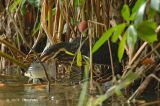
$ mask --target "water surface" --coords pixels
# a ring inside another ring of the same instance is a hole
[[[64,84],[59,84],[53,83],[51,86],[51,90],[52,91],[48,92],[48,86],[45,84],[27,84],[27,79],[26,79],[22,77],[21,78],[17,77],[8,77],[4,76],[2,77],[4,78],[0,77],[0,106],[76,106],[77,102],[78,102],[80,87],[76,86],[68,86]]]

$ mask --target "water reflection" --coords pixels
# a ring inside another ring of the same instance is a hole
[[[49,93],[46,84],[27,84],[27,81],[28,79],[21,77],[22,78],[16,77],[8,77],[0,76],[0,106],[77,106],[79,95],[80,95],[81,87],[80,85],[73,86],[69,86],[65,84],[59,84],[61,83],[51,85],[51,90]],[[154,98],[159,98],[159,96],[154,94],[151,94],[147,95],[142,95],[144,96],[139,98],[140,100],[135,103],[131,104],[126,103],[126,98],[120,97],[122,98],[114,98],[116,99],[111,98],[110,100],[105,101],[103,106],[138,106],[144,104],[146,104],[146,101],[144,101],[144,99],[148,101],[150,102],[154,100],[158,100]],[[90,99],[91,103],[90,101],[91,105],[95,99],[93,95],[93,98]],[[157,102],[159,103],[154,103],[154,105],[152,106],[159,106],[160,101]]]
[[[18,83],[18,81],[16,82],[15,80],[10,83],[11,80],[7,80],[3,86],[0,86],[0,106],[76,106],[78,99],[79,95],[80,87],[74,86],[68,86],[61,84],[52,84],[51,87],[51,92],[48,92],[46,84],[42,85],[42,84],[37,85],[29,84],[23,84],[24,82]],[[0,82],[1,84],[4,82]],[[23,81],[22,79],[21,81]],[[27,81],[25,82],[26,83]]]

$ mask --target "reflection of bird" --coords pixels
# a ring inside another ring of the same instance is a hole
[[[76,54],[77,51],[80,46],[80,42],[81,40],[79,36],[78,38],[76,38],[71,42],[62,42],[51,46],[45,51],[44,52],[41,57],[42,61],[44,61],[51,57],[52,57],[58,60],[59,61],[64,62],[64,61],[69,63],[69,61],[72,61],[74,56],[69,54],[70,53]],[[110,56],[108,44],[107,42],[103,44],[93,55],[93,64],[98,64],[107,65],[107,66],[111,64],[110,60]],[[118,61],[117,52],[118,48],[118,44],[116,43],[111,43],[111,46],[113,61],[116,72],[118,72],[118,74],[121,70],[121,66],[119,62]],[[85,56],[89,57],[89,42],[87,38],[87,41],[85,37],[84,39],[83,37],[81,45],[82,44],[80,51],[81,49],[81,54]],[[111,73],[111,68],[109,68],[110,70]],[[69,53],[67,53],[68,51]]]

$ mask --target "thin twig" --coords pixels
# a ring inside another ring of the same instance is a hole
[[[110,61],[112,70],[112,75],[113,79],[112,77],[113,82],[116,81],[115,74],[114,66],[113,61],[113,59],[112,52],[110,42],[108,39],[108,45],[110,57]]]
[[[143,82],[138,88],[127,101],[129,102],[134,98],[135,98],[142,93],[152,79],[153,78],[157,80],[159,82],[160,82],[160,78],[159,78],[155,75],[153,74],[149,74],[151,75],[147,76]]]
[[[138,50],[132,59],[129,64],[130,67],[136,59],[145,47],[147,44],[147,42],[144,42],[140,48]]]

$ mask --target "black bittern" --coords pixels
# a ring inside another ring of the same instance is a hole
[[[68,63],[71,61],[73,61],[73,58],[76,56],[71,54],[76,54],[78,49],[81,51],[82,56],[90,57],[89,56],[90,52],[89,51],[89,40],[86,38],[82,38],[78,37],[69,42],[63,42],[55,44],[51,46],[46,50],[45,50],[41,56],[41,60],[44,61],[48,60],[48,59],[52,58],[56,59],[56,60],[61,62]],[[107,71],[107,74],[112,72],[110,66],[111,68],[110,54],[108,44],[106,41],[93,55],[93,59],[92,57],[93,62],[93,66],[94,64],[105,65],[107,66],[107,69],[104,69],[102,72],[103,75],[105,75]],[[115,69],[115,73],[120,73],[122,69],[121,65],[118,61],[117,51],[118,49],[118,44],[116,43],[111,43],[111,47],[113,62]],[[94,42],[93,43],[94,45]]]

